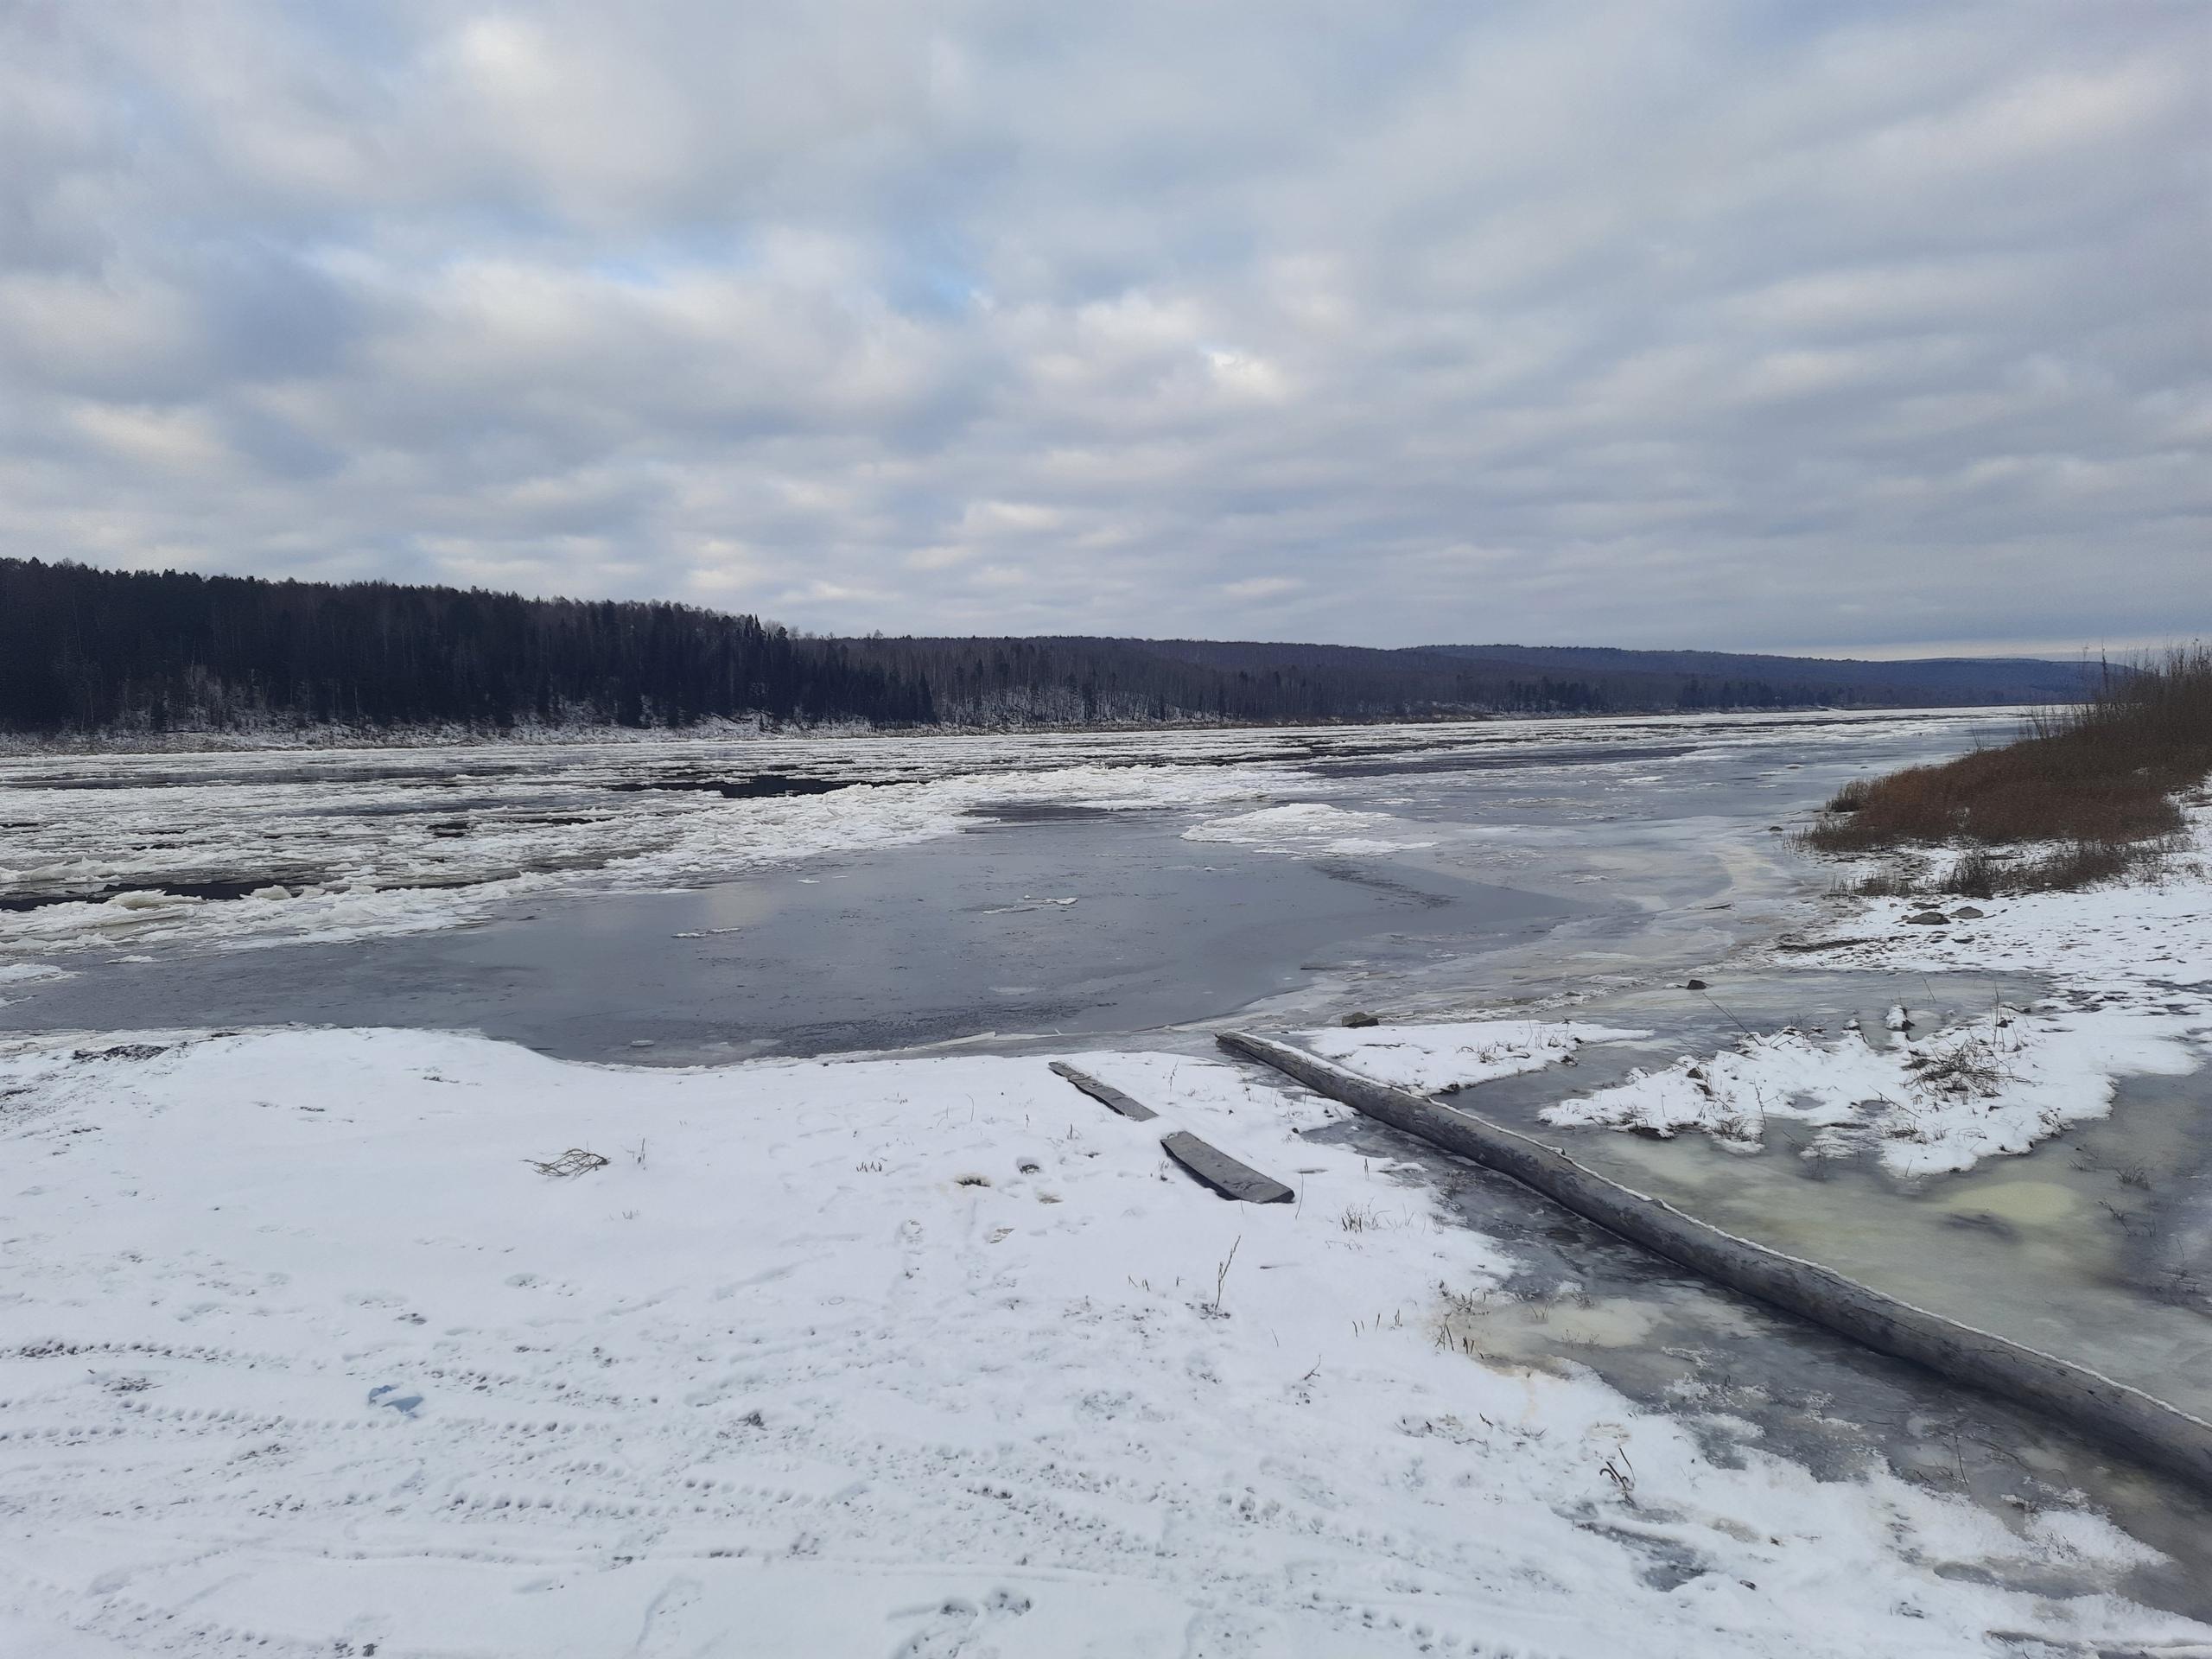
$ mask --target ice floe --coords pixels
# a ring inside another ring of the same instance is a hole
[[[1582,1045],[1649,1038],[1649,1031],[1570,1021],[1485,1020],[1354,1028],[1332,1027],[1300,1033],[1300,1040],[1315,1052],[1386,1084],[1426,1092],[1452,1090],[1571,1060]]]
[[[1758,1147],[1772,1120],[1798,1120],[1820,1129],[1805,1156],[1836,1156],[1872,1145],[1887,1167],[1903,1175],[1967,1169],[1986,1156],[2021,1154],[2072,1124],[2107,1113],[2119,1076],[2148,1073],[2185,1074],[2202,1064],[2203,1056],[2169,1020],[2141,1014],[2027,1011],[2001,1007],[1925,1035],[1875,1047],[1856,1029],[1830,1038],[1791,1029],[1742,1036],[1732,1048],[1700,1057],[1683,1056],[1662,1071],[1633,1072],[1628,1081],[1546,1109],[1545,1122],[1649,1130],[1663,1135],[1696,1129],[1737,1147]]]
[[[1322,802],[1298,802],[1205,820],[1183,832],[1185,840],[1243,845],[1269,851],[1352,856],[1417,849],[1435,844],[1435,835],[1421,836],[1414,824],[1389,815],[1349,810]]]

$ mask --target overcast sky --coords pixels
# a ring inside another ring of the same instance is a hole
[[[1148,6],[821,0],[518,5],[0,0],[0,551],[123,566],[448,582],[597,596],[673,596],[828,631],[1172,633],[1374,643],[1510,640],[1858,652],[2131,645],[2212,631],[2212,9],[2202,3],[1505,4],[1192,0]]]

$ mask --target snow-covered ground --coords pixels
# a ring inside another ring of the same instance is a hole
[[[1827,928],[1803,943],[1835,940],[1827,950],[1791,951],[1791,959],[1818,965],[1875,966],[1915,972],[1969,968],[2044,976],[2072,1002],[2162,1008],[2197,1019],[2212,1011],[2212,804],[2199,801],[2183,807],[2188,825],[2161,873],[2145,880],[2107,882],[2080,890],[1941,903],[1935,907],[1953,918],[1947,926],[1915,925],[1904,918],[1929,910],[1916,899],[1836,900]]]
[[[2126,1010],[2088,1012],[2052,1004],[2030,1012],[2000,1006],[1923,1036],[1910,1027],[1878,1047],[1854,1026],[1834,1036],[1792,1029],[1742,1036],[1733,1047],[1706,1057],[1680,1057],[1672,1065],[1549,1108],[1542,1115],[1547,1122],[1646,1128],[1667,1136],[1686,1128],[1707,1132],[1723,1145],[1757,1149],[1771,1118],[1802,1121],[1820,1129],[1802,1156],[1843,1156],[1871,1145],[1895,1173],[1912,1175],[1967,1169],[1986,1156],[2020,1154],[2071,1124],[2108,1112],[2116,1078],[2134,1073],[2187,1074],[2205,1063],[2202,1020]]]
[[[1966,1169],[1984,1155],[2021,1153],[2074,1122],[2108,1113],[2116,1077],[2139,1073],[2188,1073],[2212,1061],[2212,805],[2187,807],[2188,830],[2161,874],[2151,880],[1935,906],[1903,899],[1836,900],[1823,928],[1799,944],[1839,940],[1827,949],[1790,950],[1785,959],[1805,967],[1862,967],[1916,974],[1970,969],[2036,977],[2053,993],[2030,1011],[1993,1010],[1948,1020],[1923,1007],[1903,1007],[1909,1025],[1878,1057],[1853,1033],[1826,1046],[1827,1066],[1808,1066],[1784,1045],[1744,1046],[1723,1066],[1740,1079],[1733,1089],[1718,1085],[1700,1128],[1742,1118],[1745,1081],[1773,1097],[1797,1080],[1815,1118],[1880,1138],[1885,1161],[1905,1173]],[[1662,1112],[1682,1104],[1678,1070],[1649,1082],[1640,1109]],[[1941,927],[1905,918],[1934,912],[1952,918]]]
[[[1936,906],[1944,925],[1905,919],[1936,913],[1921,899],[1831,899],[1814,933],[1769,958],[1784,969],[1866,968],[1915,976],[1880,1033],[1859,1028],[1746,1031],[1729,1048],[1679,1058],[1547,1109],[1545,1122],[1674,1134],[1697,1130],[1736,1150],[1758,1151],[1773,1120],[1803,1122],[1819,1129],[1803,1156],[1842,1156],[1872,1146],[1893,1173],[1922,1176],[1970,1168],[1984,1157],[2022,1154],[2073,1124],[2107,1115],[2120,1077],[2193,1072],[2212,1058],[2212,806],[2191,807],[2187,841],[2156,880]],[[1497,1062],[1511,1022],[1310,1033],[1314,1048],[1382,1080],[1432,1091],[1529,1067]],[[2039,979],[2053,994],[2027,1007],[1942,1008],[1929,975],[1961,969]],[[1568,1028],[1530,1026],[1518,1052],[1533,1065],[1543,1053]]]
[[[1394,1086],[1429,1093],[1449,1090],[1570,1061],[1582,1044],[1649,1038],[1650,1032],[1570,1021],[1553,1023],[1518,1020],[1322,1029],[1299,1033],[1300,1042],[1324,1057],[1352,1065],[1365,1075]]]
[[[2044,1598],[1986,1581],[2037,1560],[2124,1566],[2142,1549],[2084,1512],[2023,1515],[2016,1528],[1881,1472],[1826,1484],[1747,1444],[1732,1469],[1592,1380],[1489,1367],[1446,1345],[1452,1319],[1502,1291],[1499,1254],[1344,1149],[1298,1137],[1332,1109],[1217,1063],[1159,1053],[1070,1057],[1163,1110],[1156,1124],[1118,1119],[1028,1058],[786,1064],[652,1073],[561,1063],[478,1038],[372,1029],[15,1039],[0,1056],[0,1650],[13,1655],[1897,1655],[2188,1650],[2212,1631],[2102,1597]],[[1167,1166],[1157,1139],[1184,1126],[1298,1187],[1294,1205],[1229,1205]],[[1549,1031],[1495,1040],[1495,1065],[1559,1052]],[[609,1160],[571,1179],[538,1172],[573,1147]]]

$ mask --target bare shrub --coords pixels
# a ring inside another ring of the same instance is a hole
[[[1942,887],[1948,894],[1977,899],[1994,898],[2000,881],[2008,874],[2002,861],[1986,850],[1977,849],[1955,861],[1943,880]]]
[[[607,1166],[609,1161],[606,1157],[586,1149],[571,1147],[556,1159],[549,1160],[524,1160],[542,1174],[557,1178],[572,1178]]]
[[[1204,1309],[1217,1318],[1226,1316],[1224,1297],[1225,1281],[1241,1243],[1241,1233],[1233,1242],[1226,1258],[1217,1265],[1215,1294],[1211,1303],[1204,1305]]]
[[[1923,890],[1916,868],[1893,864],[1853,883],[1849,891],[1859,897],[1905,898],[1919,896]]]
[[[1853,779],[1841,786],[1827,804],[1826,810],[1839,814],[1847,814],[1857,811],[1866,804],[1872,790],[1873,780],[1866,779]]]
[[[2026,892],[2075,888],[2097,881],[2154,872],[2165,862],[2166,843],[2126,845],[2107,842],[2076,842],[2037,858],[2024,861],[2010,872],[2007,890]]]
[[[1977,1033],[1967,1035],[1942,1048],[1920,1053],[1907,1062],[1921,1092],[1982,1098],[1994,1097],[2005,1084],[2016,1079],[1997,1041]]]
[[[1617,1445],[1613,1453],[1605,1460],[1600,1468],[1601,1474],[1612,1482],[1623,1501],[1633,1506],[1636,1481],[1635,1472],[1624,1445]]]

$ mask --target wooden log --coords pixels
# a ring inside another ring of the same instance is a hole
[[[1293,1189],[1255,1170],[1186,1131],[1175,1131],[1162,1138],[1161,1147],[1170,1156],[1204,1185],[1227,1198],[1256,1204],[1289,1202],[1295,1197]]]
[[[1052,1070],[1079,1090],[1103,1103],[1120,1115],[1135,1121],[1149,1120],[1158,1116],[1154,1111],[1121,1090],[1062,1061],[1055,1060],[1050,1063]]]
[[[1376,1082],[1294,1046],[1250,1033],[1228,1032],[1217,1038],[1224,1049],[1263,1063],[1394,1128],[1519,1180],[1580,1216],[1725,1287],[1770,1303],[1881,1351],[2034,1409],[2208,1491],[2212,1491],[2212,1424],[2140,1389],[2082,1366],[1899,1300],[1827,1268],[1722,1230],[1577,1163],[1562,1151],[1469,1112]]]

